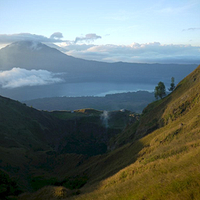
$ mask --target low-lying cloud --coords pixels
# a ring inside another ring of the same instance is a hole
[[[82,37],[76,37],[75,40],[63,40],[63,34],[60,32],[55,32],[48,38],[44,36],[27,33],[13,34],[9,35],[5,34],[0,34],[0,44],[6,44],[18,41],[27,40],[38,42],[43,42],[50,45],[54,43],[58,44],[59,46],[58,50],[60,50],[67,54],[72,56],[89,60],[94,60],[108,62],[117,62],[121,61],[126,62],[154,63],[156,62],[161,63],[191,63],[200,64],[200,56],[199,54],[200,50],[200,46],[182,45],[165,44],[161,44],[158,42],[147,43],[141,44],[137,43],[133,43],[129,45],[96,45],[91,42],[101,38],[102,37],[94,33],[87,34]],[[182,31],[199,31],[200,28],[190,28],[189,29],[185,29]],[[56,45],[52,46],[56,48]]]
[[[82,45],[81,47],[77,44],[62,46],[66,51],[66,54],[76,57],[92,60],[104,61],[109,62],[116,62],[120,61],[129,62],[140,62],[145,63],[143,62],[153,63],[157,62],[164,63],[168,63],[172,62],[177,63],[193,63],[200,62],[200,56],[199,54],[200,50],[200,46],[182,45],[172,45],[174,44],[167,45],[163,45],[158,42],[152,43],[146,43],[144,44],[134,43],[130,45]]]
[[[26,86],[32,86],[45,85],[62,82],[64,81],[62,78],[58,77],[60,75],[48,71],[46,70],[28,70],[20,68],[13,68],[13,69],[5,71],[0,71],[0,85],[4,88],[14,88]]]

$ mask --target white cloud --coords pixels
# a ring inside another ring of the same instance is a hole
[[[57,33],[53,33],[50,38],[45,37],[45,36],[33,34],[27,33],[10,34],[0,34],[0,44],[5,44],[21,41],[25,40],[29,40],[39,42],[50,42],[54,43],[63,42],[63,40],[60,40],[60,39],[62,35],[62,33],[56,32]]]
[[[61,82],[64,80],[56,76],[60,75],[44,70],[28,70],[20,68],[13,68],[13,69],[6,71],[0,71],[0,84],[1,84],[3,88],[14,88],[26,86],[27,86],[46,85],[56,83]]]
[[[99,36],[93,33],[89,33],[91,34],[87,34],[83,37],[76,37],[75,41],[73,42],[75,43],[85,41],[85,42],[89,42],[93,41],[97,39],[101,39],[101,36]]]
[[[63,42],[63,43],[58,44],[56,45],[60,47],[64,50],[62,51],[69,51],[73,50],[78,51],[83,51],[89,49],[91,47],[96,46],[93,44],[82,44],[68,43]]]
[[[79,45],[68,45],[64,47],[67,54],[72,56],[86,59],[102,61],[115,62],[121,61],[128,62],[158,62],[165,63],[170,62],[183,63],[189,60],[193,61],[200,61],[200,57],[199,53],[200,51],[200,46],[182,45],[163,45],[158,42],[152,43],[146,43],[144,44],[134,43],[130,45],[87,45],[81,46],[83,47],[78,49]]]
[[[86,34],[85,36],[81,37],[76,37],[75,40],[70,41],[68,40],[63,40],[63,34],[60,32],[54,32],[49,38],[41,35],[32,34],[28,33],[7,34],[0,34],[0,45],[5,44],[7,44],[20,41],[31,41],[47,43],[62,43],[73,44],[86,42],[87,43],[93,42],[94,40],[101,39],[102,37],[94,33]]]
[[[112,45],[108,44],[104,45],[95,45],[89,42],[91,42],[102,37],[94,33],[88,34],[82,37],[76,37],[75,41],[63,40],[59,38],[63,37],[61,32],[55,32],[48,38],[41,35],[36,35],[28,33],[15,34],[9,35],[4,34],[0,34],[0,45],[17,41],[24,40],[31,40],[37,42],[43,42],[51,45],[55,43],[60,46],[58,48],[56,45],[52,46],[59,50],[64,52],[69,55],[76,57],[91,60],[111,62],[116,62],[120,61],[127,62],[139,62],[143,63],[146,62],[153,63],[157,62],[164,63],[168,63],[172,62],[177,63],[195,63],[199,64],[200,60],[200,46],[182,45],[165,44],[161,44],[158,42],[140,44],[138,43],[133,43],[129,45]],[[195,28],[184,29],[183,31],[198,31],[199,27]],[[33,46],[34,49],[38,46]]]
[[[53,33],[50,37],[51,38],[63,38],[63,36],[61,32],[57,32]]]

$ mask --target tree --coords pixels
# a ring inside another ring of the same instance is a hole
[[[174,79],[175,80],[173,76],[171,79],[171,81],[170,88],[167,90],[172,91],[175,89]]]
[[[161,99],[165,96],[166,96],[166,91],[165,86],[163,82],[159,82],[157,86],[155,87],[154,94],[156,99],[158,99],[159,96]]]

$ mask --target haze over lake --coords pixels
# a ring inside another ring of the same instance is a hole
[[[155,85],[144,84],[126,83],[119,83],[99,82],[93,82],[91,83],[88,82],[84,83],[66,83],[61,85],[61,88],[59,92],[60,95],[58,96],[71,96],[75,97],[80,96],[104,96],[107,94],[111,94],[127,92],[133,92],[141,90],[146,91],[152,92],[154,89]]]
[[[0,91],[2,95],[19,100],[27,100],[39,98],[52,97],[64,97],[62,96],[71,97],[92,96],[104,96],[107,94],[123,93],[127,92],[144,91],[154,92],[155,84],[144,84],[128,83],[96,82],[82,82],[80,83],[63,83],[55,84],[50,86],[46,85],[38,87],[38,86],[29,87],[25,87],[12,89],[6,89],[0,88]]]

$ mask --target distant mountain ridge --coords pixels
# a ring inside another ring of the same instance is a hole
[[[156,84],[160,81],[162,81],[169,85],[172,76],[175,77],[175,81],[178,82],[198,66],[195,64],[190,64],[186,65],[182,64],[153,64],[131,63],[120,62],[112,63],[101,62],[81,59],[66,55],[58,50],[41,43],[30,41],[20,41],[9,45],[1,49],[0,50],[0,71],[10,70],[15,67],[25,69],[29,71],[33,69],[38,70],[45,70],[51,73],[56,73],[56,75],[62,78],[63,82],[49,85],[39,85],[36,87],[27,86],[27,87],[14,88],[11,90],[3,88],[0,88],[0,93],[4,96],[14,99],[20,100],[41,98],[41,94],[45,94],[42,97],[58,96],[52,91],[60,91],[63,84],[72,83],[91,83],[96,82],[100,83],[105,82],[117,84],[127,83],[136,84]]]
[[[155,100],[154,93],[152,93],[145,91],[139,91],[135,92],[121,93],[115,94],[111,94],[107,95],[104,97],[94,97],[90,96],[80,97],[57,97],[47,98],[35,99],[27,101],[22,101],[25,103],[29,106],[32,106],[37,109],[42,110],[46,110],[50,111],[57,110],[73,110],[87,108],[94,108],[92,109],[111,111],[123,109],[129,110],[133,112],[140,113],[142,113],[142,110],[150,103]]]
[[[19,41],[21,42],[16,42],[9,45],[1,49],[0,50],[0,70],[8,70],[14,67],[18,67],[28,69],[41,69],[48,70],[54,72],[67,72],[67,70],[75,72],[91,72],[95,72],[97,69],[97,73],[102,73],[102,71],[107,70],[107,73],[111,73],[110,72],[109,68],[118,70],[122,67],[125,67],[124,71],[125,70],[131,67],[135,69],[138,67],[143,68],[140,73],[145,72],[146,66],[150,68],[153,67],[152,70],[159,70],[159,67],[162,66],[169,67],[170,71],[174,69],[170,67],[174,64],[161,64],[127,63],[123,62],[109,63],[96,61],[86,60],[78,58],[73,57],[63,53],[56,49],[48,46],[39,42],[31,41]],[[183,70],[188,69],[183,67],[188,65],[183,65],[175,64],[174,66],[182,66]],[[198,65],[194,64],[193,67]],[[116,73],[113,70],[112,73]]]

